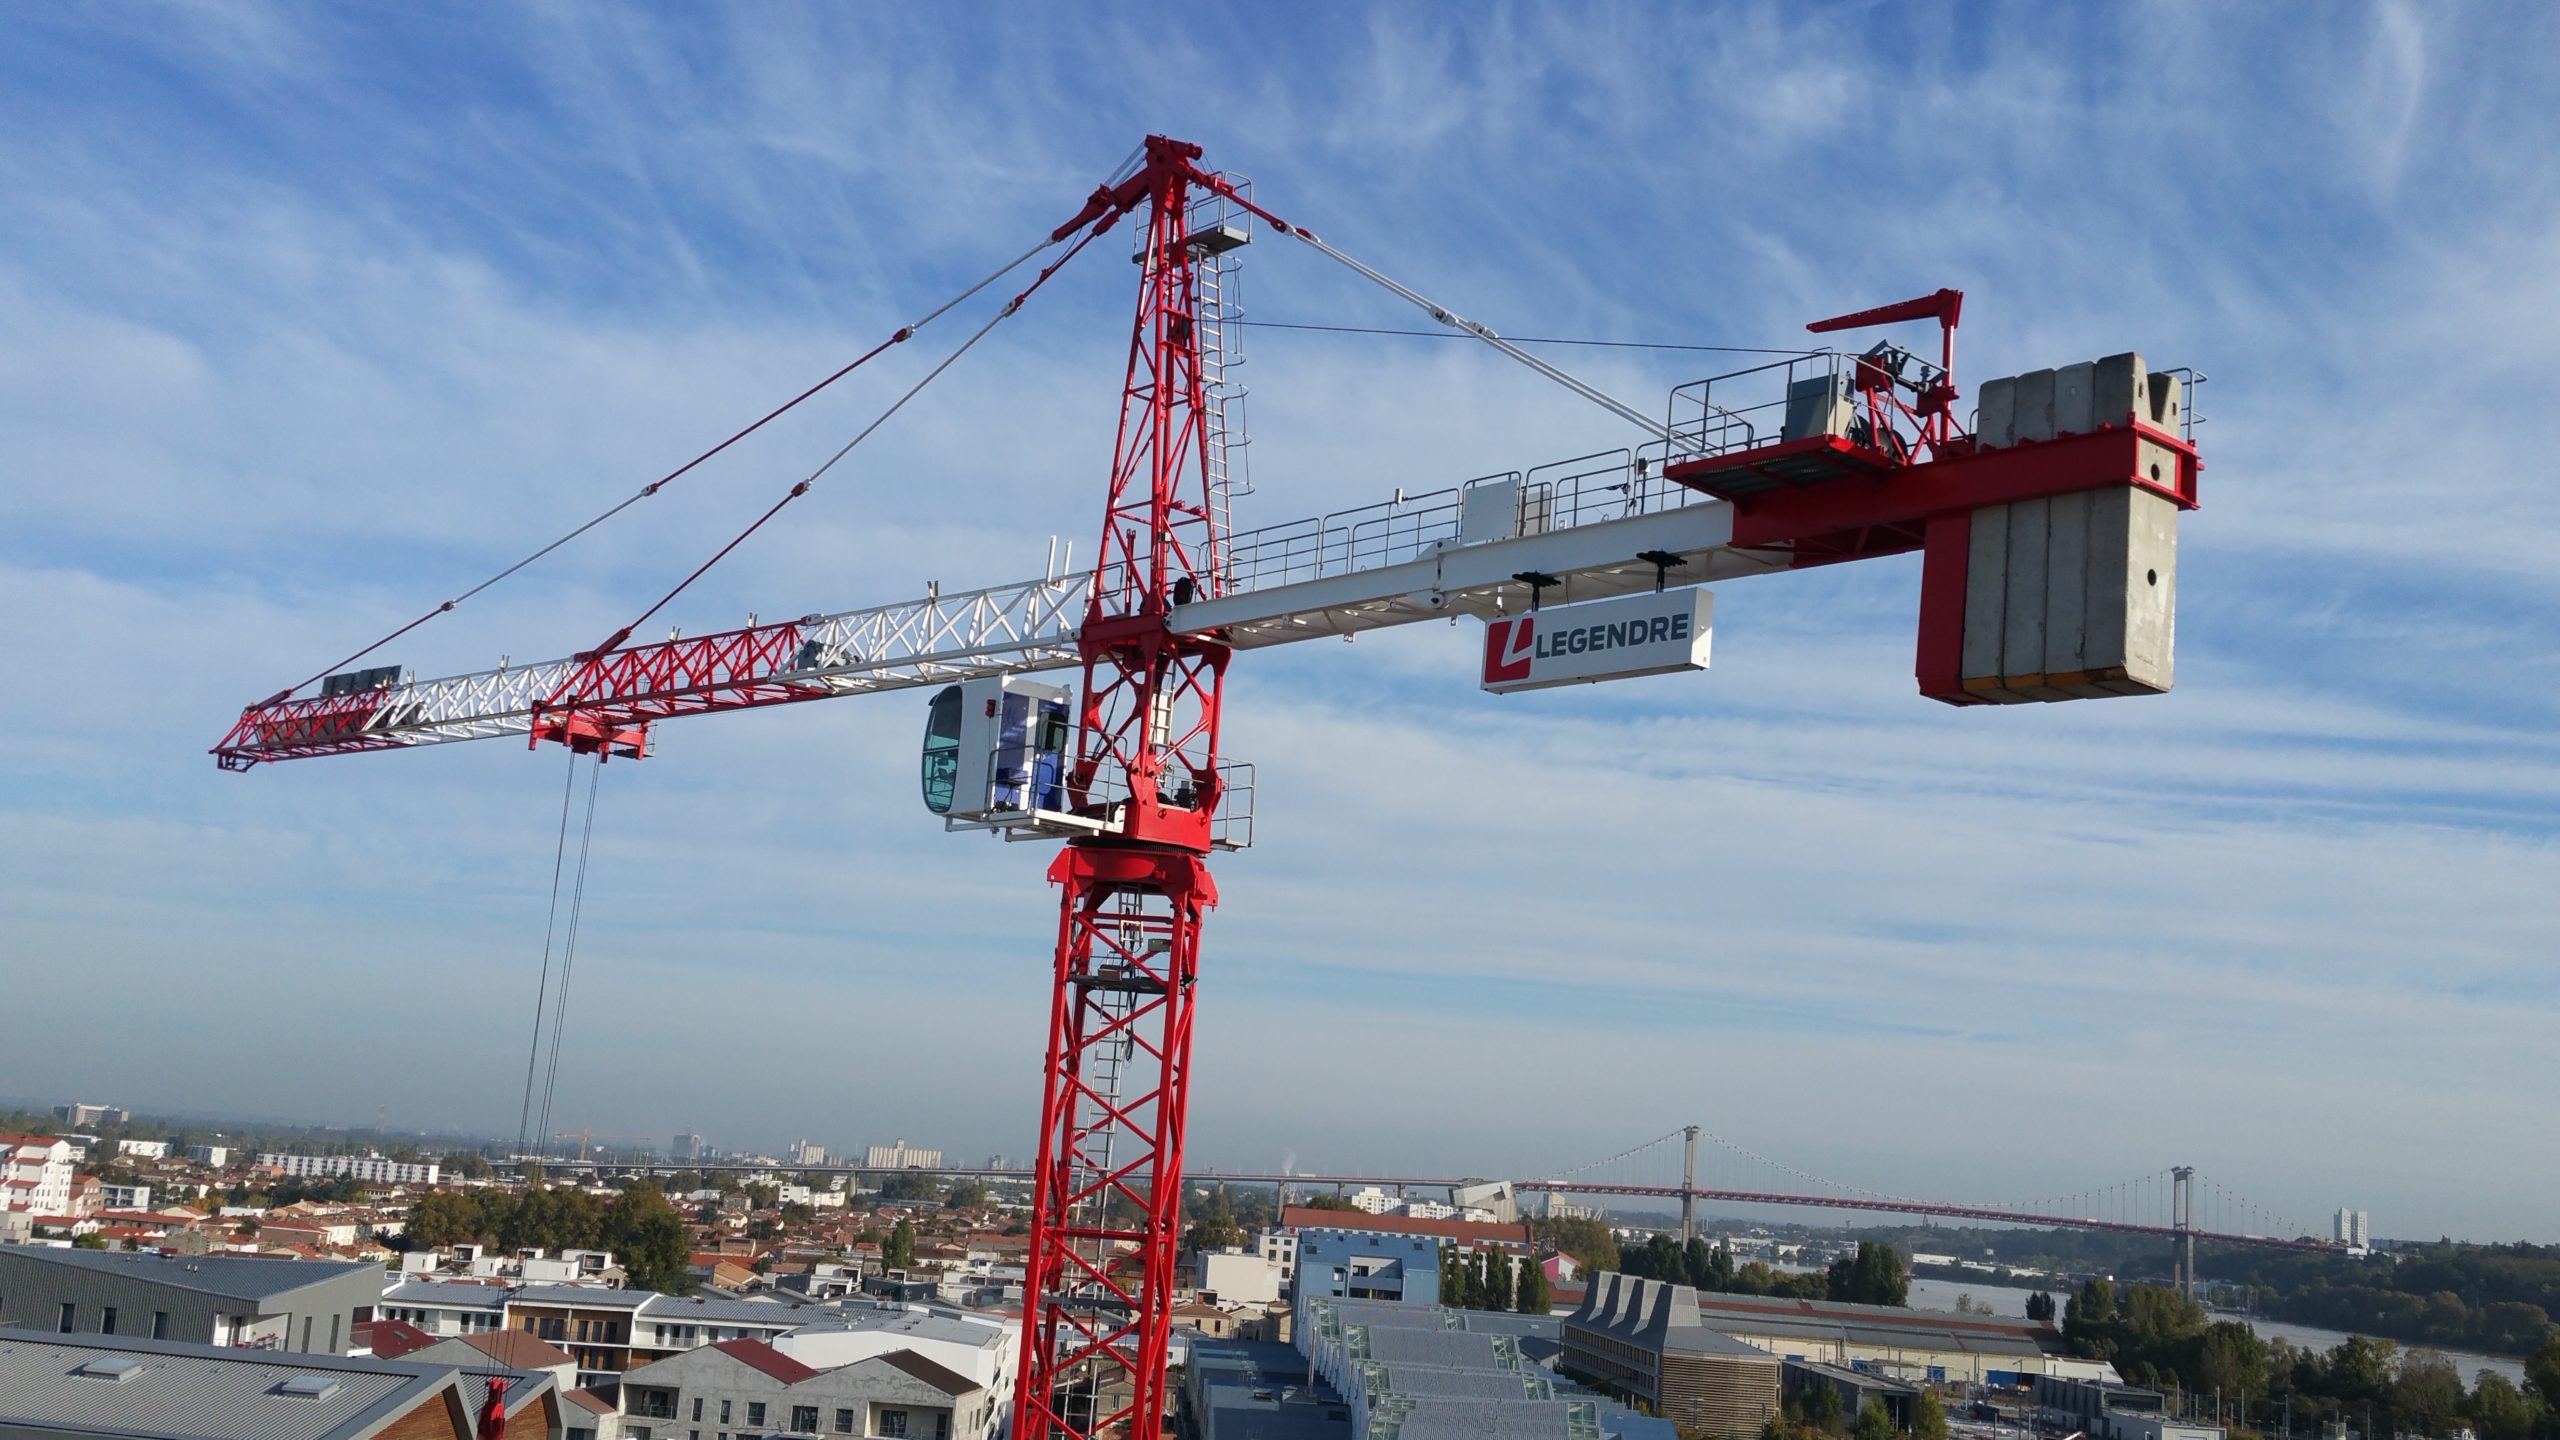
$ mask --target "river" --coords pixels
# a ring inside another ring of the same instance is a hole
[[[2026,1299],[2034,1291],[2015,1287],[1915,1277],[1909,1286],[1909,1303],[1917,1308],[1954,1311],[1958,1295],[1969,1295],[1975,1304],[1999,1315],[2023,1319]],[[2349,1338],[2348,1333],[2256,1317],[2216,1313],[2214,1319],[2243,1319],[2264,1339],[2282,1338],[2303,1348],[2326,1351]],[[2467,1388],[2482,1368],[2492,1370],[2521,1385],[2524,1379],[2522,1359],[2445,1349],[2442,1353],[2453,1363]],[[2058,1304],[2067,1298],[2074,1287],[2064,1286],[2052,1290]]]

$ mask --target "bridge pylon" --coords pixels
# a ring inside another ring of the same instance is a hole
[[[1697,1180],[1698,1141],[1701,1133],[1701,1126],[1693,1124],[1684,1127],[1685,1141],[1683,1183],[1681,1197],[1681,1239],[1684,1249],[1695,1236],[1695,1205],[1697,1193]]]
[[[2193,1166],[2177,1166],[2172,1169],[2174,1184],[2172,1195],[2174,1237],[2172,1258],[2176,1289],[2186,1298],[2195,1299],[2197,1287],[2195,1267],[2193,1182],[2196,1171]]]

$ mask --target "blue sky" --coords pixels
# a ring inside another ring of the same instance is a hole
[[[501,743],[219,775],[203,753],[232,713],[629,491],[1029,244],[1152,129],[1195,138],[1275,209],[1476,317],[1519,334],[1784,346],[1807,319],[1955,284],[1968,292],[1961,381],[2120,351],[2204,369],[2205,508],[2185,523],[2178,691],[2162,700],[1953,713],[1911,694],[1912,560],[1722,586],[1713,672],[1495,700],[1475,690],[1472,624],[1245,656],[1231,685],[1231,750],[1261,765],[1261,846],[1220,867],[1193,1146],[1210,1163],[1537,1173],[1691,1122],[1824,1175],[1960,1200],[2055,1192],[2186,1162],[2305,1222],[2342,1203],[2371,1208],[2378,1233],[2554,1239],[2555,824],[2560,492],[2543,428],[2560,364],[2557,18],[2493,7],[1304,6],[1242,10],[237,5],[22,10],[0,64],[0,619],[0,940],[11,1010],[0,1093],[509,1129],[539,946],[562,761]],[[608,769],[558,1117],[603,1131],[697,1128],[733,1144],[916,1138],[973,1156],[1028,1147],[1051,907],[1038,852],[941,835],[912,803],[917,696],[671,725],[655,762]],[[1056,534],[1088,553],[1111,431],[1128,272],[1098,248],[668,617],[690,631],[1031,575]],[[1255,480],[1242,523],[1279,521],[1628,442],[1611,420],[1473,346],[1268,330],[1249,337]],[[610,632],[913,381],[954,326],[389,655],[427,675],[567,652]],[[1245,280],[1256,318],[1401,326],[1413,317],[1295,247],[1260,245]],[[1648,407],[1705,357],[1574,351],[1576,371]]]

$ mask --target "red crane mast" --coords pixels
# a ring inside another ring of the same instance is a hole
[[[1142,192],[1146,211],[1139,294],[1092,597],[1077,638],[1083,671],[1077,744],[1067,790],[1080,806],[1107,796],[1123,816],[1119,829],[1069,840],[1048,873],[1061,892],[1025,1295],[1025,1341],[1014,1434],[1096,1436],[1159,1413],[1182,1209],[1180,1186],[1201,921],[1218,896],[1206,862],[1221,786],[1218,750],[1222,680],[1231,649],[1221,636],[1177,634],[1167,623],[1176,603],[1217,593],[1223,517],[1209,490],[1195,244],[1187,229],[1199,147],[1151,136],[1143,169],[1124,188]]]

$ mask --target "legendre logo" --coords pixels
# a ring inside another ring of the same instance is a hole
[[[1606,599],[1487,622],[1482,683],[1489,689],[1519,689],[1705,667],[1711,596],[1699,591]]]

